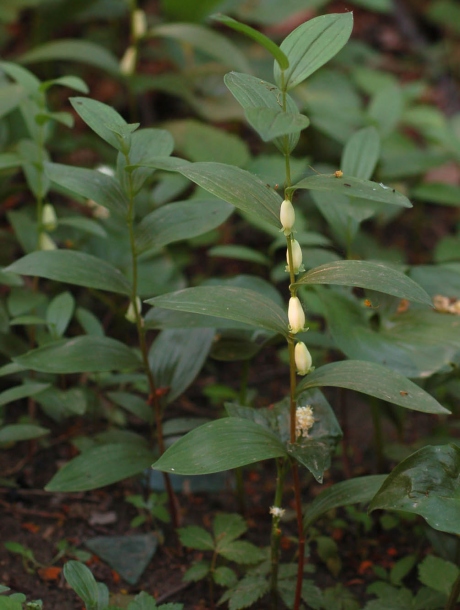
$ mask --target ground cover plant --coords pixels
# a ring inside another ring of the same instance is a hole
[[[443,47],[425,40],[410,57],[415,76],[399,79],[370,44],[352,37],[354,23],[415,19],[409,4],[395,10],[390,2],[359,2],[355,15],[339,2],[273,4],[201,2],[191,9],[173,0],[143,5],[115,1],[84,4],[41,2],[7,5],[0,12],[4,58],[0,63],[2,242],[0,278],[1,424],[3,507],[61,523],[41,535],[56,538],[54,552],[44,559],[23,539],[3,530],[3,567],[12,561],[65,596],[55,602],[4,572],[0,608],[41,608],[66,603],[93,608],[276,608],[455,609],[460,592],[458,559],[460,450],[456,441],[460,343],[460,253],[458,233],[460,110],[458,91],[448,89],[453,110],[426,103],[430,84],[438,82],[446,49],[457,49],[453,3],[431,3],[422,16],[431,28],[448,28]],[[77,503],[94,500],[107,508],[90,513],[91,532],[60,538],[57,534]],[[352,578],[342,554],[354,536],[365,550]],[[390,561],[368,544],[388,536],[405,537]],[[10,34],[14,27],[34,33],[34,44],[26,47]],[[160,590],[172,565],[183,583]],[[46,511],[24,500],[50,498]],[[101,562],[115,571],[98,583]],[[429,50],[437,53],[425,71],[420,67]],[[124,510],[126,527],[110,529]],[[163,573],[156,560],[162,552],[169,564]],[[362,450],[353,426],[370,442]],[[40,527],[26,521],[25,530],[36,535]],[[294,16],[284,31],[272,26]],[[124,508],[108,509],[116,496]],[[147,569],[154,581],[141,581]],[[59,36],[66,27],[76,36]]]

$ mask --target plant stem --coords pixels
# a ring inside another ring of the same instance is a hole
[[[371,410],[373,425],[374,440],[374,444],[376,455],[376,464],[377,472],[382,473],[384,470],[384,455],[383,451],[384,445],[382,429],[381,413],[375,399],[372,399],[371,404]]]
[[[300,606],[302,589],[305,549],[305,539],[302,514],[301,493],[300,481],[298,467],[298,463],[293,460],[292,463],[292,470],[294,483],[295,503],[298,532],[298,555],[297,574],[295,595],[294,606],[293,610],[299,610]]]
[[[162,426],[162,409],[154,378],[149,364],[145,330],[143,321],[137,301],[138,270],[137,265],[137,252],[135,243],[134,228],[134,192],[131,172],[128,173],[129,195],[129,204],[127,220],[130,241],[132,264],[132,284],[131,301],[133,308],[142,360],[149,387],[149,391],[148,404],[153,408],[156,427],[156,439],[160,455],[164,453],[165,449]],[[179,527],[179,519],[177,507],[177,502],[168,473],[163,473],[164,482],[168,498],[171,517],[174,528]],[[125,155],[127,165],[129,165],[129,156]],[[154,434],[152,426],[152,436]]]
[[[245,514],[246,510],[246,506],[244,488],[243,470],[241,466],[235,469],[237,499],[240,513]],[[245,406],[247,402],[247,390],[251,360],[249,359],[243,361],[239,395],[239,404]]]
[[[279,527],[281,516],[275,512],[272,515],[271,548],[271,583],[270,587],[271,591],[272,610],[277,610],[278,604],[278,579],[279,557],[279,550],[281,534],[281,531]],[[277,509],[281,509],[285,468],[286,461],[283,459],[276,459],[277,473],[275,497],[273,507]]]

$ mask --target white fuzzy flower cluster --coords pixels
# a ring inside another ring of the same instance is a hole
[[[304,407],[297,407],[296,412],[296,438],[303,437],[308,437],[308,433],[310,429],[311,429],[315,422],[312,406],[308,405]]]
[[[270,506],[269,513],[273,516],[278,518],[282,518],[285,513],[285,509],[279,508],[281,507],[272,506],[271,508]]]

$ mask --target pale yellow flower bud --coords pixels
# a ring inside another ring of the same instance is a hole
[[[302,306],[298,297],[291,297],[289,301],[288,311],[289,327],[290,331],[294,334],[304,330],[305,322],[305,315]]]
[[[140,38],[144,37],[147,31],[147,24],[146,15],[144,11],[140,9],[136,9],[133,13],[132,18],[132,29],[135,40],[139,40]]]
[[[131,301],[124,318],[130,322],[135,323],[136,321],[136,314],[134,305],[132,301]],[[136,303],[137,311],[141,313],[141,301],[139,297],[136,297]]]
[[[287,199],[282,202],[280,210],[280,221],[282,225],[284,232],[286,236],[290,235],[293,226],[295,222],[295,213],[294,208],[291,202]]]
[[[302,262],[302,250],[298,241],[294,239],[291,242],[292,253],[293,265],[293,271],[295,275],[304,270]],[[287,262],[286,271],[290,272],[289,257],[289,251],[287,248],[286,254],[286,258]]]
[[[39,238],[39,242],[38,246],[40,250],[54,250],[58,249],[56,244],[47,233],[43,232],[41,232]]]
[[[57,218],[54,207],[50,204],[44,204],[42,212],[42,224],[43,228],[47,231],[52,231],[56,229],[57,225]]]
[[[134,72],[137,59],[137,48],[133,46],[129,46],[126,50],[124,55],[121,60],[119,65],[121,73],[126,76],[131,76]]]
[[[310,353],[306,346],[304,342],[298,342],[295,347],[295,362],[298,375],[306,375],[310,370],[312,366],[312,358]]]

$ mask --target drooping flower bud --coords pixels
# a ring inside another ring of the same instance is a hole
[[[39,242],[38,246],[40,250],[54,250],[58,249],[56,244],[47,233],[43,232],[39,234]]]
[[[312,426],[314,425],[315,421],[312,407],[308,405],[304,407],[298,407],[296,410],[296,438],[303,437],[308,437],[308,433]]]
[[[50,204],[44,204],[42,212],[42,224],[43,228],[47,231],[52,231],[56,229],[57,225],[57,218],[54,207]]]
[[[119,65],[120,71],[123,75],[128,76],[132,75],[134,73],[137,59],[137,48],[134,46],[129,46],[126,50],[121,60]]]
[[[295,213],[294,208],[290,200],[285,199],[281,204],[280,213],[280,221],[282,225],[284,233],[286,236],[290,235],[293,226],[295,222]]]
[[[306,375],[310,370],[312,366],[312,358],[310,353],[306,346],[304,342],[298,342],[295,346],[295,362],[298,375]]]
[[[147,31],[147,24],[146,15],[144,11],[140,9],[136,9],[132,15],[132,29],[135,40],[139,40],[140,38],[144,37]]]
[[[298,297],[291,297],[289,301],[288,311],[289,327],[290,331],[294,334],[304,330],[305,322],[305,315],[302,306]]]
[[[294,239],[291,242],[292,255],[293,263],[293,271],[295,275],[304,270],[302,263],[302,250],[298,241]],[[288,272],[290,271],[289,258],[289,251],[287,248],[286,254],[286,258],[287,262],[286,271]]]
[[[133,301],[131,301],[125,315],[125,319],[132,323],[136,323],[136,313]],[[138,312],[141,312],[141,301],[139,297],[136,297],[136,308]]]

